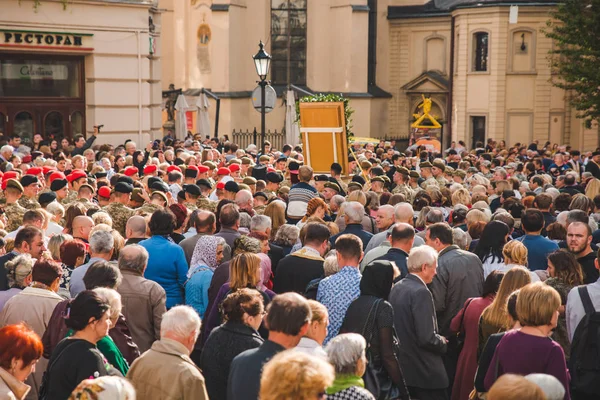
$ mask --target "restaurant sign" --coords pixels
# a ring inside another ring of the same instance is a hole
[[[50,32],[28,31],[0,30],[0,47],[19,48],[48,48],[66,50],[83,50],[88,51],[93,49],[86,44],[86,39],[94,35],[90,34],[63,32]]]
[[[56,80],[68,80],[68,67],[65,65],[31,64],[14,64],[0,64],[0,79],[13,80],[39,80],[43,79]]]

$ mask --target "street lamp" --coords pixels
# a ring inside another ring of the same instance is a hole
[[[266,79],[270,69],[271,57],[264,49],[264,45],[261,39],[259,46],[259,50],[257,54],[253,56],[253,58],[255,65],[256,71],[260,79],[261,80],[257,82],[261,88],[261,142],[262,140],[261,149],[261,155],[264,155],[265,151],[265,96],[265,88],[269,83]]]

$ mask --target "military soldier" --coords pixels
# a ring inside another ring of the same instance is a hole
[[[139,214],[141,213],[151,215],[156,211],[162,209],[168,204],[168,200],[166,195],[162,192],[157,190],[152,193],[150,197],[150,203],[145,203],[139,208],[134,211]]]
[[[430,185],[434,185],[439,187],[438,183],[435,179],[432,174],[432,170],[433,166],[429,161],[425,161],[418,165],[421,170],[421,175],[425,180],[421,185],[420,184],[421,188],[425,189]]]
[[[407,202],[412,202],[414,195],[413,191],[408,184],[409,178],[409,171],[404,167],[398,167],[393,175],[394,179],[395,187],[392,192],[392,194],[398,193],[402,194]]]
[[[267,205],[268,197],[264,192],[256,192],[253,197],[254,199],[254,209],[256,213],[261,215],[264,214]]]
[[[409,187],[414,191],[419,189],[419,186],[418,181],[421,177],[419,173],[416,171],[413,170],[409,171],[409,179],[410,177]]]
[[[241,159],[241,163],[240,168],[241,166],[240,172],[240,176],[241,178],[245,178],[249,176],[249,169],[252,165],[253,164],[252,160],[248,157],[242,157]]]
[[[256,185],[257,181],[256,178],[252,177],[245,177],[242,181],[242,183],[248,186],[253,195],[256,191]]]
[[[350,181],[347,186],[348,190],[348,194],[349,194],[354,191],[362,191],[363,187],[363,186],[361,183],[353,181]]]
[[[454,171],[453,176],[453,180],[455,183],[464,184],[464,180],[466,176],[466,172],[464,170],[458,169]]]
[[[113,221],[113,228],[123,235],[125,238],[125,229],[128,219],[136,213],[126,205],[129,204],[131,194],[133,191],[133,187],[130,183],[124,182],[117,182],[114,189],[114,201],[102,209],[109,214]]]
[[[385,184],[385,180],[384,180],[383,176],[377,176],[371,179],[371,191],[375,192],[376,194],[380,195],[383,193]]]
[[[33,175],[25,175],[21,178],[20,182],[23,188],[23,195],[18,201],[21,206],[27,209],[33,209],[42,207],[37,201],[37,197],[41,188],[37,176]]]
[[[283,177],[278,173],[274,172],[270,172],[266,174],[266,187],[264,193],[270,198],[276,197],[281,183],[283,181]]]
[[[87,210],[92,209],[100,210],[100,207],[93,201],[94,191],[93,187],[86,183],[80,186],[78,192],[78,197],[76,201],[82,203]]]
[[[67,181],[71,183],[71,189],[68,193],[66,197],[62,200],[62,204],[67,206],[74,202],[77,198],[79,188],[82,184],[87,183],[87,174],[82,170],[74,170],[66,177]]]
[[[183,186],[183,191],[185,195],[185,200],[183,204],[190,212],[197,209],[197,202],[202,194],[200,188],[195,184],[188,184]]]
[[[196,204],[197,209],[210,211],[214,213],[216,211],[216,207],[217,203],[212,201],[208,199],[208,196],[212,190],[212,184],[206,179],[201,179],[196,182],[196,185],[200,188],[201,192],[201,196],[197,199]]]
[[[9,233],[19,228],[22,224],[23,216],[27,210],[18,203],[19,198],[23,195],[24,190],[21,184],[15,179],[8,179],[5,183],[6,185],[4,191],[6,200],[6,204],[3,208],[8,220],[6,229]]]
[[[448,181],[443,177],[446,167],[442,159],[435,159],[433,162],[433,166],[431,170],[432,174],[436,181],[440,189],[445,187],[448,183]]]

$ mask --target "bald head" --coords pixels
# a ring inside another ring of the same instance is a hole
[[[400,203],[395,206],[395,220],[397,223],[401,222],[411,224],[412,226],[414,215],[414,211],[412,206],[408,203]]]
[[[240,190],[235,196],[235,204],[242,209],[252,208],[253,206],[253,196],[251,192],[247,190],[243,189],[245,190]]]
[[[412,225],[405,223],[401,222],[395,224],[392,228],[389,240],[393,248],[399,248],[403,250],[407,253],[409,253],[414,241],[415,231]]]
[[[94,223],[91,217],[85,216],[78,216],[74,218],[72,225],[73,237],[76,238],[81,238],[89,241],[89,236],[90,232],[94,226]]]
[[[147,223],[145,218],[141,216],[131,216],[127,222],[126,227],[126,233],[127,239],[134,238],[145,238],[147,229]]]
[[[197,233],[206,233],[213,234],[216,229],[216,219],[215,214],[209,211],[203,210],[197,210],[197,219],[195,225]]]

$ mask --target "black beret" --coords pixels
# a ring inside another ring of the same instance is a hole
[[[151,186],[150,184],[150,189],[153,191],[159,191],[165,193],[169,192],[169,188],[166,183],[163,182],[159,180],[160,181],[153,182]]]
[[[240,189],[238,184],[234,181],[230,181],[226,182],[224,189],[229,192],[233,192],[235,193],[239,192]]]
[[[315,181],[324,182],[330,181],[329,180],[329,178],[325,175],[316,175],[314,178]]]
[[[279,183],[283,181],[283,177],[279,174],[275,172],[270,172],[266,174],[266,180],[269,182],[275,183]]]
[[[62,189],[68,185],[68,181],[65,179],[57,179],[53,180],[50,186],[50,189],[53,191],[57,191]]]
[[[118,182],[126,183],[130,185],[133,185],[134,182],[132,178],[128,176],[123,175],[118,178],[117,181]]]
[[[197,185],[193,184],[189,184],[187,185],[183,185],[183,189],[185,192],[195,196],[199,196],[201,195],[201,191],[199,187]]]
[[[150,189],[154,183],[157,182],[164,182],[158,177],[152,176],[148,178],[147,184]]]
[[[254,166],[252,170],[252,177],[253,177],[258,180],[265,180],[266,178],[267,172],[266,167],[263,163],[258,165]]]
[[[209,188],[212,189],[212,185],[210,181],[206,179],[203,178],[196,181],[196,185],[199,186],[204,186]]]
[[[355,182],[359,183],[364,186],[366,182],[364,178],[362,176],[358,175],[354,175],[352,178],[352,181]]]
[[[266,200],[268,200],[268,196],[263,192],[256,192],[253,196],[254,198],[258,197],[262,197]]]
[[[34,175],[24,175],[20,180],[21,185],[24,187],[26,187],[30,185],[35,183],[39,183],[39,179]]]
[[[93,176],[95,176],[97,180],[98,179],[107,177],[107,172],[98,172]]]
[[[196,178],[198,175],[198,170],[193,168],[186,168],[184,174],[185,177],[194,178]]]
[[[114,188],[115,192],[122,193],[132,193],[133,191],[133,185],[130,184],[125,182],[117,182],[117,183]]]
[[[181,200],[185,200],[186,199],[185,196],[185,192],[186,191],[182,190],[178,192],[177,197],[177,198]]]
[[[56,200],[57,198],[56,194],[53,192],[45,192],[40,194],[38,200],[41,205],[45,205],[50,203]]]
[[[299,163],[295,161],[291,161],[288,165],[288,169],[291,171],[298,171],[300,167],[300,165]]]

